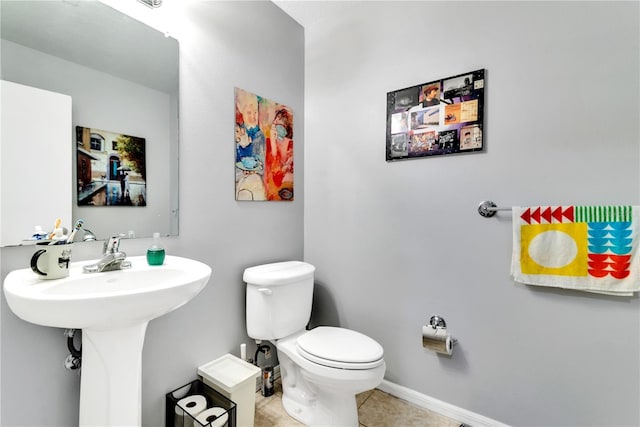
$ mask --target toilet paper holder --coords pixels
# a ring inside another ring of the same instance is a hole
[[[437,315],[433,315],[435,316],[431,316],[429,323],[430,326],[434,329],[438,328],[436,327],[446,328],[446,324],[445,319]]]
[[[445,319],[442,317],[438,315],[434,315],[430,317],[429,324],[430,327],[435,330],[440,330],[446,332],[446,328],[447,328]],[[451,345],[452,346],[456,345],[458,341],[458,340],[452,337],[450,337]]]

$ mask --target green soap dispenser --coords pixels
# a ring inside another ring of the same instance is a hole
[[[151,247],[147,251],[146,257],[147,257],[148,264],[153,266],[158,265],[162,265],[164,261],[165,257],[165,251],[160,244],[160,233],[154,231],[153,236],[153,242]]]

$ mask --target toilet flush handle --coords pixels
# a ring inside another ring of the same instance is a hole
[[[262,293],[266,295],[272,295],[272,290],[268,288],[260,288],[259,287],[258,292]]]

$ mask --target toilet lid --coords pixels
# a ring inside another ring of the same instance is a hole
[[[346,369],[369,369],[379,366],[383,363],[383,349],[376,341],[365,335],[348,329],[332,327],[318,327],[298,337],[296,344],[298,352],[307,359],[316,363],[327,366]]]

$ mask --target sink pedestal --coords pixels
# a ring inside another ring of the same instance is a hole
[[[72,329],[82,329],[82,359],[79,426],[121,427],[141,426],[141,371],[143,343],[148,322],[182,306],[192,299],[205,287],[211,276],[211,268],[202,262],[168,255],[161,266],[149,266],[145,256],[128,257],[131,269],[85,274],[82,267],[98,261],[81,261],[70,263],[68,277],[52,280],[41,280],[30,268],[12,271],[4,278],[4,292],[7,303],[15,314],[26,321],[43,326]]]
[[[148,320],[134,325],[108,330],[82,329],[82,360],[79,426],[141,426],[141,377],[142,351]]]

